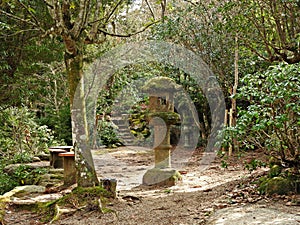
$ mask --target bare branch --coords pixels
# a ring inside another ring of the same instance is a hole
[[[147,5],[154,20],[155,20],[155,15],[149,2],[147,1],[149,0],[145,0],[145,1]]]
[[[18,2],[22,7],[26,9],[26,10],[31,16],[35,22],[40,28],[41,26],[38,20],[32,12],[33,11],[30,11],[28,7],[23,3],[19,0],[18,1]]]
[[[43,0],[43,1],[46,5],[48,7],[51,9],[55,9],[53,8],[55,7],[46,0]]]
[[[165,14],[166,8],[166,0],[162,0],[161,3],[162,12],[161,17],[163,23],[164,21]]]
[[[87,11],[86,13],[86,0],[80,0],[79,11],[79,13],[74,23],[74,25],[72,29],[71,28],[71,32],[76,39],[80,34],[81,29],[83,25]]]
[[[105,21],[105,24],[107,24],[110,19],[114,14],[117,9],[121,4],[123,1],[124,0],[120,0],[111,11],[110,13],[107,17]]]
[[[63,19],[63,9],[59,1],[57,1],[57,3],[53,5],[55,6],[54,7],[53,18],[56,24],[56,27],[61,31],[58,31],[58,33],[62,33],[63,30],[67,30],[66,29]]]
[[[8,13],[4,11],[1,9],[0,8],[0,12],[9,17],[15,20],[23,22],[34,26],[35,28],[36,26],[39,30],[44,31],[42,27],[41,27],[37,24],[33,23],[32,21],[23,19],[10,13]]]
[[[198,5],[190,0],[184,0],[184,1],[189,3],[193,5],[193,6],[197,6]]]
[[[101,1],[97,1],[96,8],[93,19],[95,21],[93,22],[92,23],[92,27],[90,33],[90,37],[92,40],[95,39],[97,32],[99,24],[100,21],[102,21],[98,19],[100,16],[101,11],[100,9],[101,5]]]
[[[148,28],[153,25],[161,21],[156,21],[154,22],[153,22],[147,25],[140,30],[134,33],[126,34],[119,34],[111,33],[105,30],[99,28],[98,31],[99,31],[105,34],[106,35],[116,37],[130,37],[138,34],[143,32]]]
[[[8,37],[12,37],[18,35],[18,34],[27,32],[40,31],[39,29],[28,29],[24,30],[21,30],[16,32],[12,34],[3,34],[2,32],[1,36]]]

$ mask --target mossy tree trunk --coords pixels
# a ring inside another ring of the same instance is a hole
[[[96,175],[95,169],[91,152],[91,146],[89,143],[89,138],[88,125],[86,116],[86,107],[85,98],[83,64],[83,47],[74,40],[68,39],[65,40],[66,51],[65,54],[65,61],[67,73],[68,74],[69,90],[72,119],[72,135],[73,141],[75,154],[76,168],[77,172],[76,178],[78,186],[86,187],[98,185],[99,183],[98,179]]]

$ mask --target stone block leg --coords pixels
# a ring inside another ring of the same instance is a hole
[[[69,153],[64,153],[58,154],[64,158],[63,162],[64,172],[64,185],[68,186],[72,185],[76,183],[76,173],[75,160],[75,156],[74,152],[67,152]]]
[[[63,158],[60,156],[59,155],[60,153],[64,153],[68,151],[61,149],[49,149],[50,155],[50,166],[52,166],[54,168],[63,168]]]

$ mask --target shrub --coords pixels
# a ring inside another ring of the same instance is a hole
[[[19,165],[13,172],[8,174],[3,171],[4,163],[0,164],[1,169],[0,172],[0,195],[2,195],[7,192],[11,190],[15,187],[19,185],[26,185],[37,184],[40,178],[40,176],[48,172],[49,171],[45,168],[36,168],[34,169],[29,166],[25,165]]]
[[[100,138],[102,144],[110,148],[111,147],[115,147],[122,146],[123,144],[121,140],[117,135],[117,127],[113,122],[104,120],[99,120],[98,127],[98,134]]]
[[[25,162],[29,161],[32,156],[39,153],[44,152],[48,147],[50,145],[54,144],[54,138],[50,129],[47,128],[47,126],[39,126],[34,119],[34,114],[30,112],[28,108],[24,107],[20,108],[12,107],[4,109],[0,109],[0,127],[1,125],[0,134],[0,157],[9,161],[20,162]]]
[[[3,172],[1,167],[0,174],[0,195],[2,195],[7,192],[11,190],[18,185],[18,181],[14,180],[11,176],[6,173]]]
[[[226,146],[230,143],[233,137],[237,138],[241,147],[245,149],[261,148],[269,155],[281,162],[281,166],[294,169],[294,173],[299,173],[300,165],[300,137],[299,133],[300,123],[300,65],[296,64],[290,65],[282,63],[271,67],[266,71],[262,73],[250,74],[245,76],[242,80],[243,86],[239,89],[239,94],[235,97],[242,100],[246,100],[251,104],[245,109],[239,109],[238,114],[237,126],[225,129],[225,136],[223,144]]]

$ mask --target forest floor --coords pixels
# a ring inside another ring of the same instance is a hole
[[[193,152],[190,158],[183,164],[173,162],[174,165],[181,165],[177,168],[182,174],[182,180],[177,185],[170,187],[142,186],[142,177],[146,170],[153,167],[153,152],[141,147],[124,147],[116,149],[105,149],[93,150],[94,162],[99,178],[115,178],[118,182],[117,190],[118,190],[117,198],[110,201],[106,206],[110,212],[102,213],[98,210],[78,210],[61,215],[59,219],[51,224],[82,224],[86,225],[111,224],[152,224],[158,225],[185,224],[287,224],[300,224],[300,205],[295,203],[300,203],[300,195],[281,196],[277,195],[267,196],[258,194],[256,180],[267,173],[267,168],[260,168],[250,173],[244,166],[244,161],[249,162],[253,159],[265,159],[264,153],[257,151],[249,152],[241,156],[233,156],[227,161],[228,165],[226,169],[221,167],[223,159],[218,157],[206,165],[202,165],[203,151],[199,149]],[[42,216],[35,213],[29,209],[19,208],[14,205],[9,205],[6,209],[5,224],[19,224],[23,225],[34,224],[48,224],[40,222]]]

